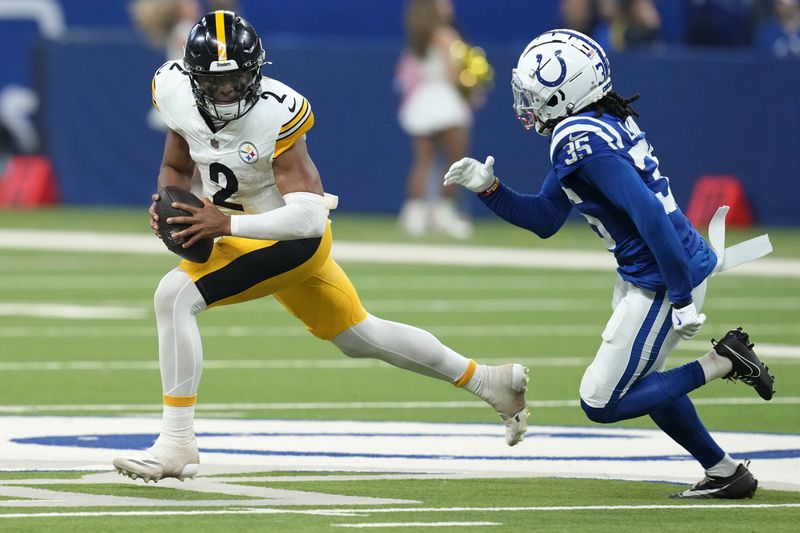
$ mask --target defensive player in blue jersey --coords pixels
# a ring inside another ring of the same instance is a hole
[[[704,479],[675,498],[749,498],[758,485],[745,464],[739,464],[720,448],[701,422],[687,393],[711,381],[722,377],[737,379],[751,385],[767,401],[773,395],[773,378],[753,351],[747,335],[740,328],[727,333],[707,354],[692,362],[665,372],[665,359],[680,340],[694,337],[707,318],[700,312],[706,292],[706,279],[713,273],[769,252],[767,236],[744,245],[744,255],[723,262],[724,246],[710,246],[685,217],[673,198],[667,178],[659,173],[659,161],[633,117],[638,115],[630,105],[636,98],[624,98],[611,90],[610,64],[602,48],[587,36],[571,30],[551,30],[537,37],[526,47],[512,76],[515,112],[526,128],[549,137],[552,167],[537,195],[523,195],[502,184],[493,172],[493,159],[490,155],[483,164],[468,157],[454,164],[445,176],[445,184],[459,184],[477,193],[482,201],[499,216],[546,239],[558,231],[573,208],[583,215],[616,259],[618,276],[612,299],[613,313],[602,334],[602,342],[580,385],[581,406],[590,420],[604,424],[647,415],[668,435],[693,455],[707,472]],[[724,210],[712,225],[712,235],[724,232]]]

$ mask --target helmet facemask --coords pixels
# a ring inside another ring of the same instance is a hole
[[[546,99],[540,98],[530,90],[526,88],[517,73],[517,69],[513,69],[511,82],[514,101],[514,107],[517,118],[523,123],[524,128],[528,131],[532,129],[541,136],[547,136],[552,132],[553,126],[549,123],[552,118],[552,112],[547,108],[556,105],[560,100],[557,94],[552,94]]]
[[[203,111],[213,119],[225,121],[233,120],[244,115],[251,110],[259,98],[261,77],[258,67],[247,70],[236,69],[218,72],[190,73],[193,94],[198,105]]]

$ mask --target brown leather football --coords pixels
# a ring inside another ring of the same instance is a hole
[[[170,234],[190,227],[186,224],[169,224],[165,221],[170,217],[185,216],[192,216],[189,212],[172,207],[173,202],[183,203],[199,207],[203,207],[203,202],[196,196],[188,190],[175,186],[167,186],[159,189],[158,193],[160,197],[154,208],[158,216],[158,228],[159,236],[169,250],[183,258],[193,262],[204,263],[208,260],[211,254],[214,242],[212,238],[203,239],[188,248],[182,248],[183,240],[174,240]]]

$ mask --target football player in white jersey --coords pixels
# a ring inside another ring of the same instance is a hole
[[[329,209],[320,176],[307,151],[305,136],[315,123],[309,102],[289,86],[260,74],[266,57],[256,30],[245,20],[229,10],[206,14],[190,31],[183,61],[169,61],[157,70],[152,82],[153,102],[169,127],[157,185],[188,188],[196,168],[202,176],[204,207],[174,204],[192,215],[172,218],[168,223],[192,225],[174,236],[190,248],[198,239],[222,237],[215,242],[210,259],[202,264],[184,260],[161,280],[155,295],[164,409],[160,436],[143,456],[117,458],[113,463],[120,473],[147,481],[171,477],[182,479],[196,475],[200,458],[192,424],[202,367],[202,345],[195,315],[208,308],[272,295],[316,337],[328,340],[348,356],[378,358],[392,365],[461,386],[488,402],[500,414],[506,428],[506,443],[516,445],[527,429],[526,391],[529,371],[520,364],[493,366],[479,365],[448,348],[427,331],[371,316],[363,307],[351,282],[330,254],[332,236],[328,219]],[[150,212],[152,229],[157,230],[156,194]]]
[[[614,311],[601,335],[602,341],[594,359],[585,372],[579,390],[583,410],[592,422],[611,423],[647,415],[669,436],[693,455],[705,470],[706,478],[674,497],[736,499],[753,497],[758,483],[746,467],[724,451],[711,436],[697,414],[687,393],[723,376],[750,384],[765,401],[773,398],[773,378],[753,351],[748,335],[739,328],[728,332],[707,354],[687,364],[665,371],[666,358],[681,339],[690,339],[698,333],[706,318],[701,312],[708,276],[764,255],[772,249],[766,236],[739,244],[727,254],[724,245],[724,207],[711,223],[708,244],[679,209],[651,146],[633,118],[638,115],[630,105],[636,98],[623,98],[612,89],[609,60],[602,48],[589,37],[573,30],[557,29],[542,33],[526,47],[511,75],[516,114],[527,128],[550,138],[552,168],[537,195],[519,194],[494,177],[492,156],[483,163],[468,157],[454,164],[445,177],[445,184],[459,184],[475,192],[488,207],[504,219],[546,239],[558,231],[573,208],[582,214],[616,259],[618,276],[611,305]]]

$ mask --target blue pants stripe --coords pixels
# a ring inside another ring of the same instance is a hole
[[[609,400],[607,405],[612,405],[616,403],[629,383],[639,363],[647,339],[653,327],[665,296],[665,291],[659,291],[655,296],[642,326],[638,332],[631,351],[628,364],[623,375],[615,387]]]
[[[655,340],[653,349],[647,362],[641,373],[641,376],[645,376],[649,371],[658,358],[662,347],[667,335],[672,327],[671,312],[667,314],[667,316]]]

